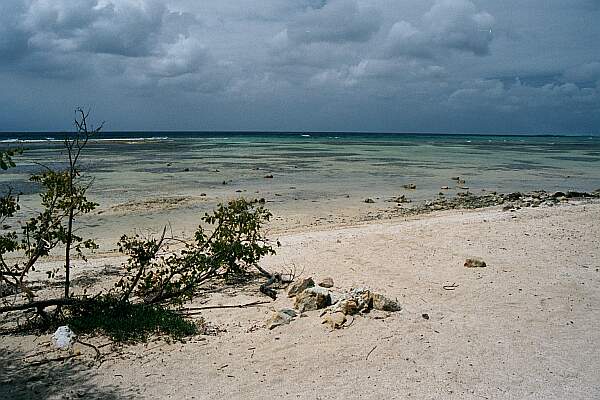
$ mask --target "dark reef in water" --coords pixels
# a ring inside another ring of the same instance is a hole
[[[436,211],[455,209],[475,209],[502,205],[504,211],[515,211],[521,208],[534,207],[551,207],[560,204],[567,203],[572,200],[593,199],[600,199],[600,188],[592,192],[561,191],[550,193],[542,190],[523,193],[519,192],[505,193],[507,194],[492,192],[482,195],[476,195],[467,191],[458,193],[456,197],[446,198],[442,192],[439,198],[409,207],[403,207],[402,204],[406,201],[403,197],[391,200],[398,203],[398,208],[391,211],[393,215],[407,216],[424,214]],[[402,198],[404,201],[396,201]]]

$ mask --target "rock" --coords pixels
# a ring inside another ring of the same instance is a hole
[[[308,276],[308,278],[299,279],[293,282],[288,288],[288,297],[293,297],[297,295],[305,290],[310,287],[313,287],[315,284],[312,278]]]
[[[271,174],[267,175],[265,175],[264,178],[267,179],[272,179],[274,176]]]
[[[411,183],[409,184],[407,184],[403,185],[403,188],[407,189],[414,190],[416,189],[416,185]]]
[[[282,325],[289,324],[298,314],[294,310],[290,309],[282,309],[273,313],[273,314],[266,323],[266,327],[270,330],[274,329],[274,328]]]
[[[60,326],[55,332],[52,336],[52,342],[58,349],[65,350],[71,349],[76,340],[76,335],[69,327],[65,325],[66,326]]]
[[[287,308],[283,308],[285,309],[281,309],[279,312],[290,316],[293,318],[297,316],[299,316],[298,315],[295,310]]]
[[[332,313],[328,313],[324,315],[322,319],[322,323],[325,324],[329,325],[331,329],[338,329],[342,327],[346,321],[346,315],[341,312],[334,312]]]
[[[315,288],[313,288],[309,288],[296,296],[294,304],[294,308],[301,312],[312,311],[324,308],[328,306],[330,301],[330,297],[320,291],[310,290]],[[321,288],[325,290],[327,289]]]
[[[393,312],[403,310],[396,300],[392,300],[381,294],[373,293],[372,296],[372,307],[377,310],[384,311],[389,311]]]
[[[353,299],[345,299],[340,301],[336,304],[335,311],[341,312],[345,315],[353,315],[357,313],[359,311],[357,302]]]
[[[390,202],[403,203],[409,202],[406,197],[405,195],[401,195],[393,198],[389,200]]]
[[[468,268],[476,268],[487,267],[486,262],[479,258],[469,258],[465,260],[464,266]]]
[[[522,193],[518,192],[514,192],[506,195],[506,199],[510,201],[513,201],[521,199],[523,197]]]
[[[332,278],[331,277],[327,277],[323,279],[320,281],[319,286],[326,288],[330,288],[334,286],[334,282]]]
[[[391,299],[381,294],[371,292],[370,290],[362,288],[354,288],[348,292],[340,293],[329,291],[330,301],[331,306],[328,310],[329,313],[340,313],[344,315],[353,315],[362,312],[366,313],[373,309],[389,312],[400,311],[402,308],[397,301]],[[304,292],[324,293],[326,293],[326,289],[318,286],[308,289]]]
[[[358,311],[362,311],[367,312],[372,308],[372,295],[370,290],[365,289],[361,288],[357,288],[351,290],[347,298],[351,298],[357,303]]]
[[[422,316],[423,319],[428,320],[430,319],[429,315],[427,313],[423,313]]]
[[[569,198],[583,198],[590,197],[590,195],[589,194],[585,192],[569,191],[566,193],[566,197]]]
[[[502,210],[505,211],[510,211],[513,207],[513,205],[511,204],[507,204],[503,206]]]
[[[367,198],[363,201],[366,203],[368,203],[371,204],[376,202],[374,200],[370,198]]]
[[[329,297],[331,293],[331,291],[327,288],[317,285],[316,286],[310,287],[304,290],[306,291],[303,292],[308,292],[314,294],[318,294],[323,295]]]
[[[189,168],[185,168],[184,171],[184,172],[188,172],[191,170]]]
[[[336,291],[329,290],[330,304],[334,305],[335,304],[342,300],[346,299],[348,297],[346,293],[334,292]]]

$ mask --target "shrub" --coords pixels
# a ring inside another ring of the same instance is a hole
[[[198,329],[196,324],[173,311],[157,305],[137,304],[119,301],[115,298],[106,296],[95,300],[68,307],[68,313],[61,323],[66,324],[79,334],[103,334],[118,342],[133,342],[146,341],[151,334],[163,335],[178,340],[198,333]]]
[[[130,237],[124,235],[119,242],[119,250],[130,256],[126,265],[126,276],[116,284],[117,290],[121,292],[121,301],[128,301],[131,294],[135,295],[147,304],[164,303],[180,303],[192,297],[199,285],[212,278],[219,277],[229,277],[247,273],[251,267],[258,267],[259,261],[263,256],[276,253],[262,231],[263,225],[271,218],[271,213],[264,208],[264,200],[247,200],[242,198],[230,201],[226,205],[220,204],[212,214],[206,213],[201,219],[204,224],[199,226],[192,242],[185,242],[171,238],[165,238],[164,231],[160,239],[143,239],[138,235]],[[183,244],[183,249],[165,254],[169,246],[179,242]]]

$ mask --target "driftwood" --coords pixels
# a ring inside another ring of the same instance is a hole
[[[281,284],[288,284],[294,281],[295,277],[295,272],[293,269],[288,275],[289,277],[284,278],[284,275],[279,273],[271,273],[267,271],[260,266],[256,265],[257,270],[259,271],[261,275],[268,278],[267,282],[260,285],[259,291],[276,301],[277,296],[277,292],[271,286],[278,283]]]
[[[94,350],[96,355],[95,355],[94,359],[97,360],[101,358],[101,353],[99,349],[95,345],[85,342],[82,341],[77,338],[75,342],[90,348]]]
[[[281,276],[278,274],[274,274],[269,277],[268,281],[260,285],[260,289],[259,287],[260,292],[266,295],[271,298],[271,299],[276,300],[277,296],[277,291],[270,287],[270,286],[281,281]]]
[[[62,306],[66,305],[81,304],[86,300],[77,299],[73,298],[60,298],[58,299],[50,299],[46,300],[34,301],[27,303],[19,304],[8,306],[0,307],[0,313],[4,313],[14,311],[33,309],[36,309],[41,312],[44,308],[52,306]]]
[[[220,305],[206,306],[196,307],[184,308],[180,310],[177,310],[177,312],[182,312],[195,311],[213,309],[217,309],[238,308],[242,308],[254,306],[259,305],[268,304],[272,303],[269,301],[256,301],[248,303],[233,305]]]

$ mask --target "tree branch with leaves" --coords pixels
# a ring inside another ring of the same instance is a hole
[[[165,230],[159,240],[155,238],[145,239],[138,235],[131,237],[124,235],[119,242],[119,250],[129,256],[126,267],[126,275],[116,284],[116,288],[122,292],[121,301],[129,301],[131,295],[135,294],[142,301],[149,304],[164,303],[180,303],[192,297],[200,285],[212,278],[237,276],[249,272],[250,268],[257,267],[261,257],[276,253],[263,231],[263,225],[271,219],[271,213],[264,208],[264,201],[237,199],[224,204],[220,204],[212,214],[206,213],[201,219],[202,223],[195,232],[193,241],[185,242],[179,239],[165,238]],[[183,249],[176,251],[169,251],[169,245],[184,243]]]
[[[103,124],[96,128],[90,127],[88,121],[89,113],[78,107],[75,111],[75,132],[66,134],[64,144],[68,160],[68,166],[62,170],[54,170],[47,167],[40,173],[32,176],[29,180],[41,186],[40,199],[41,211],[24,223],[19,231],[9,231],[0,235],[0,281],[25,294],[29,301],[33,301],[35,294],[26,284],[26,277],[34,268],[39,259],[48,256],[57,246],[64,246],[65,262],[64,298],[70,298],[70,273],[73,250],[79,257],[85,258],[83,250],[98,248],[92,239],[84,239],[74,233],[74,223],[77,217],[95,210],[98,204],[88,200],[86,194],[90,184],[82,178],[79,162],[82,153],[91,138],[101,131]],[[17,198],[9,191],[0,201],[0,222],[14,217],[19,208]],[[18,152],[12,151],[0,152],[1,166],[11,167],[15,165],[11,158]],[[4,256],[10,253],[22,254],[21,260],[9,263]]]

